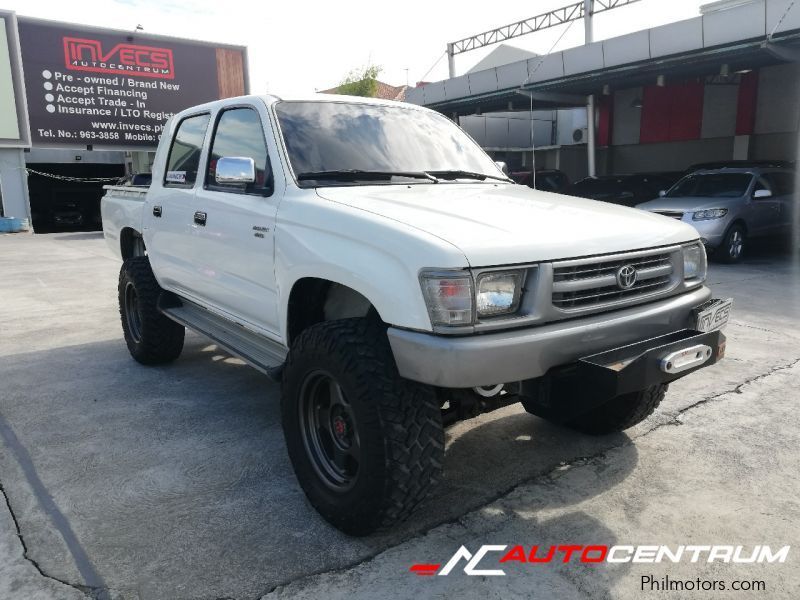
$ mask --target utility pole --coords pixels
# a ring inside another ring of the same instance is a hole
[[[587,157],[588,177],[596,177],[596,157],[595,134],[595,98],[593,94],[587,95]],[[593,42],[593,0],[584,0],[585,45]]]
[[[456,76],[455,64],[454,51],[454,43],[448,43],[447,46],[448,66],[449,72],[449,77],[452,78]]]

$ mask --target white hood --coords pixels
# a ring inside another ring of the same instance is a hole
[[[377,214],[408,225],[443,239],[459,248],[473,267],[534,262],[641,249],[695,240],[699,236],[694,228],[677,220],[636,209],[595,201],[533,190],[525,186],[508,184],[477,184],[442,183],[432,184],[327,187],[318,189],[317,193],[323,198]]]

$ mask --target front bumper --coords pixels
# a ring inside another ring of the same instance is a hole
[[[554,367],[572,363],[583,357],[693,327],[693,309],[711,298],[711,292],[706,286],[671,298],[608,313],[524,329],[460,337],[442,336],[391,328],[387,332],[400,375],[408,379],[440,387],[461,388],[491,385],[540,377]]]
[[[699,221],[691,221],[691,213],[687,213],[685,217],[687,223],[691,224],[698,232],[704,245],[709,248],[713,249],[719,247],[722,243],[727,229],[731,221],[730,215],[719,219],[714,219]]]
[[[725,355],[726,337],[718,330],[708,332],[686,329],[580,359],[575,363],[554,369],[543,377],[523,381],[520,388],[520,398],[529,412],[562,424],[605,403],[616,397],[642,391],[655,386],[668,384],[697,370],[714,364]]]

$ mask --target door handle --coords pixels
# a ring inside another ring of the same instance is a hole
[[[206,225],[207,218],[207,214],[204,212],[200,211],[196,211],[194,214],[194,222],[199,225],[204,226]]]
[[[159,206],[154,206],[152,210],[153,215],[156,217],[160,218],[162,215],[162,208],[159,204]]]

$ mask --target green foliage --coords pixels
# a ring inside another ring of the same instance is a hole
[[[336,93],[344,95],[349,95],[367,97],[374,97],[378,89],[378,83],[377,78],[382,70],[380,66],[372,65],[367,65],[366,67],[354,69],[350,71],[337,88]]]

